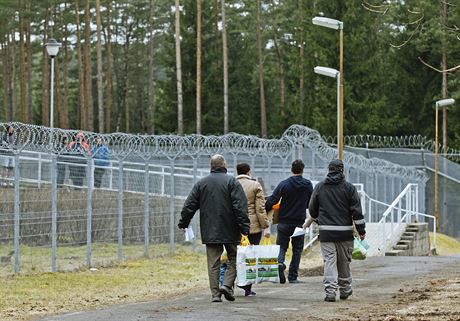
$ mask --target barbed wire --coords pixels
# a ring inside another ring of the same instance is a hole
[[[425,136],[419,135],[397,136],[360,135],[351,135],[347,136],[344,136],[344,145],[352,147],[377,148],[412,148],[423,149],[434,153],[435,149],[435,142]],[[455,149],[438,143],[438,152],[451,160],[458,162],[460,161],[460,150]],[[322,136],[323,140],[329,144],[337,144],[337,136]]]
[[[74,141],[79,137],[83,137],[84,142],[89,146],[94,146],[99,137],[110,149],[110,158],[122,160],[128,157],[138,157],[146,161],[154,157],[165,157],[171,159],[181,156],[198,157],[216,153],[247,154],[252,157],[258,156],[287,158],[291,155],[296,147],[307,147],[315,151],[318,156],[326,162],[338,157],[336,149],[329,146],[330,138],[321,136],[318,131],[299,125],[293,125],[288,128],[279,139],[266,139],[251,135],[232,133],[220,136],[211,135],[207,136],[197,134],[184,136],[172,135],[142,135],[119,133],[101,134],[76,130],[67,130],[14,122],[0,124],[0,129],[3,135],[7,126],[13,127],[14,131],[13,143],[2,147],[18,153],[24,150],[29,150],[48,153],[53,155],[70,154],[77,154],[91,159],[92,155],[88,152],[82,155],[80,151],[69,150],[62,142],[66,140],[70,142]],[[348,166],[371,173],[380,173],[386,175],[396,175],[405,179],[425,182],[427,178],[423,172],[410,167],[401,166],[384,160],[375,158],[369,159],[357,154],[344,152],[344,162]],[[368,135],[360,136],[347,136],[346,145],[355,146],[371,142],[373,146],[382,146],[391,143],[400,147],[407,147],[403,140],[395,140],[385,137]],[[412,143],[414,145],[424,142],[422,136],[415,136]]]

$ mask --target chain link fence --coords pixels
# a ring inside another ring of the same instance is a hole
[[[176,247],[184,244],[184,236],[175,226],[185,199],[195,182],[209,173],[210,156],[218,152],[225,156],[230,175],[234,173],[237,162],[246,162],[251,165],[253,174],[263,185],[268,196],[280,181],[290,175],[290,163],[297,158],[302,158],[306,164],[304,176],[317,182],[325,177],[328,162],[337,157],[337,151],[329,146],[316,131],[303,126],[293,125],[278,139],[265,139],[233,133],[221,136],[132,135],[120,133],[106,134],[49,128],[19,123],[0,124],[3,133],[0,154],[1,175],[0,180],[0,273],[46,271],[62,271],[107,264],[120,260],[144,256],[173,255]],[[344,157],[348,180],[361,185],[370,197],[389,204],[408,183],[416,183],[424,190],[427,177],[425,173],[414,168],[396,165],[381,159],[369,158],[346,151]],[[385,209],[381,208],[365,209],[377,216],[371,220],[377,221]],[[423,191],[419,200],[419,208],[423,213],[425,201]],[[199,231],[196,217],[192,223],[199,242]],[[6,133],[7,127],[11,127],[11,136]]]

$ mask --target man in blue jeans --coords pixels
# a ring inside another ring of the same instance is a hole
[[[292,175],[287,179],[282,181],[275,189],[272,194],[267,200],[265,206],[267,211],[281,200],[279,211],[279,221],[277,229],[277,244],[281,246],[278,258],[280,283],[286,283],[286,278],[284,272],[286,267],[284,263],[285,259],[285,255],[289,245],[289,241],[291,241],[292,247],[292,258],[289,267],[288,279],[289,283],[299,283],[298,278],[298,271],[304,244],[304,236],[291,237],[296,227],[302,227],[306,218],[306,210],[308,206],[313,189],[311,181],[303,177],[303,171],[305,166],[302,160],[298,159],[293,162],[291,166]]]

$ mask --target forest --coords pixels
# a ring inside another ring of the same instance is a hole
[[[419,134],[434,138],[434,106],[437,99],[456,98],[459,102],[440,113],[440,129],[443,117],[447,122],[447,143],[449,147],[460,149],[460,1],[453,0],[119,0],[0,0],[0,51],[1,59],[0,122],[13,121],[48,126],[50,122],[50,94],[51,60],[44,45],[53,38],[62,44],[54,62],[54,126],[100,132],[119,132],[157,134],[221,134],[232,132],[268,137],[279,136],[290,124],[301,124],[317,130],[323,135],[335,137],[337,122],[337,92],[335,80],[313,73],[315,65],[339,69],[339,31],[312,24],[312,17],[321,16],[343,21],[344,42],[343,68],[344,86],[344,135],[369,134],[385,136],[397,136]]]

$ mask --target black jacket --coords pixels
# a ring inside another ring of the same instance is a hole
[[[273,205],[278,203],[281,198],[279,213],[279,223],[300,226],[303,224],[306,218],[306,210],[308,206],[313,188],[311,181],[299,175],[297,176],[292,176],[280,182],[273,192],[273,194],[267,199],[265,207],[267,211],[271,210]]]
[[[178,225],[179,228],[187,228],[196,211],[200,209],[200,224],[202,243],[206,244],[219,243],[239,243],[241,238],[241,234],[249,235],[250,223],[247,212],[247,200],[241,184],[233,177],[226,174],[226,169],[218,169],[196,183],[184,204],[181,214],[181,218]]]
[[[319,238],[321,242],[329,242],[353,240],[353,222],[357,230],[360,235],[365,234],[365,221],[362,212],[360,198],[354,185],[346,181],[341,172],[329,172],[326,179],[317,184],[314,189],[309,206],[309,212],[312,218],[317,219],[319,226]]]

